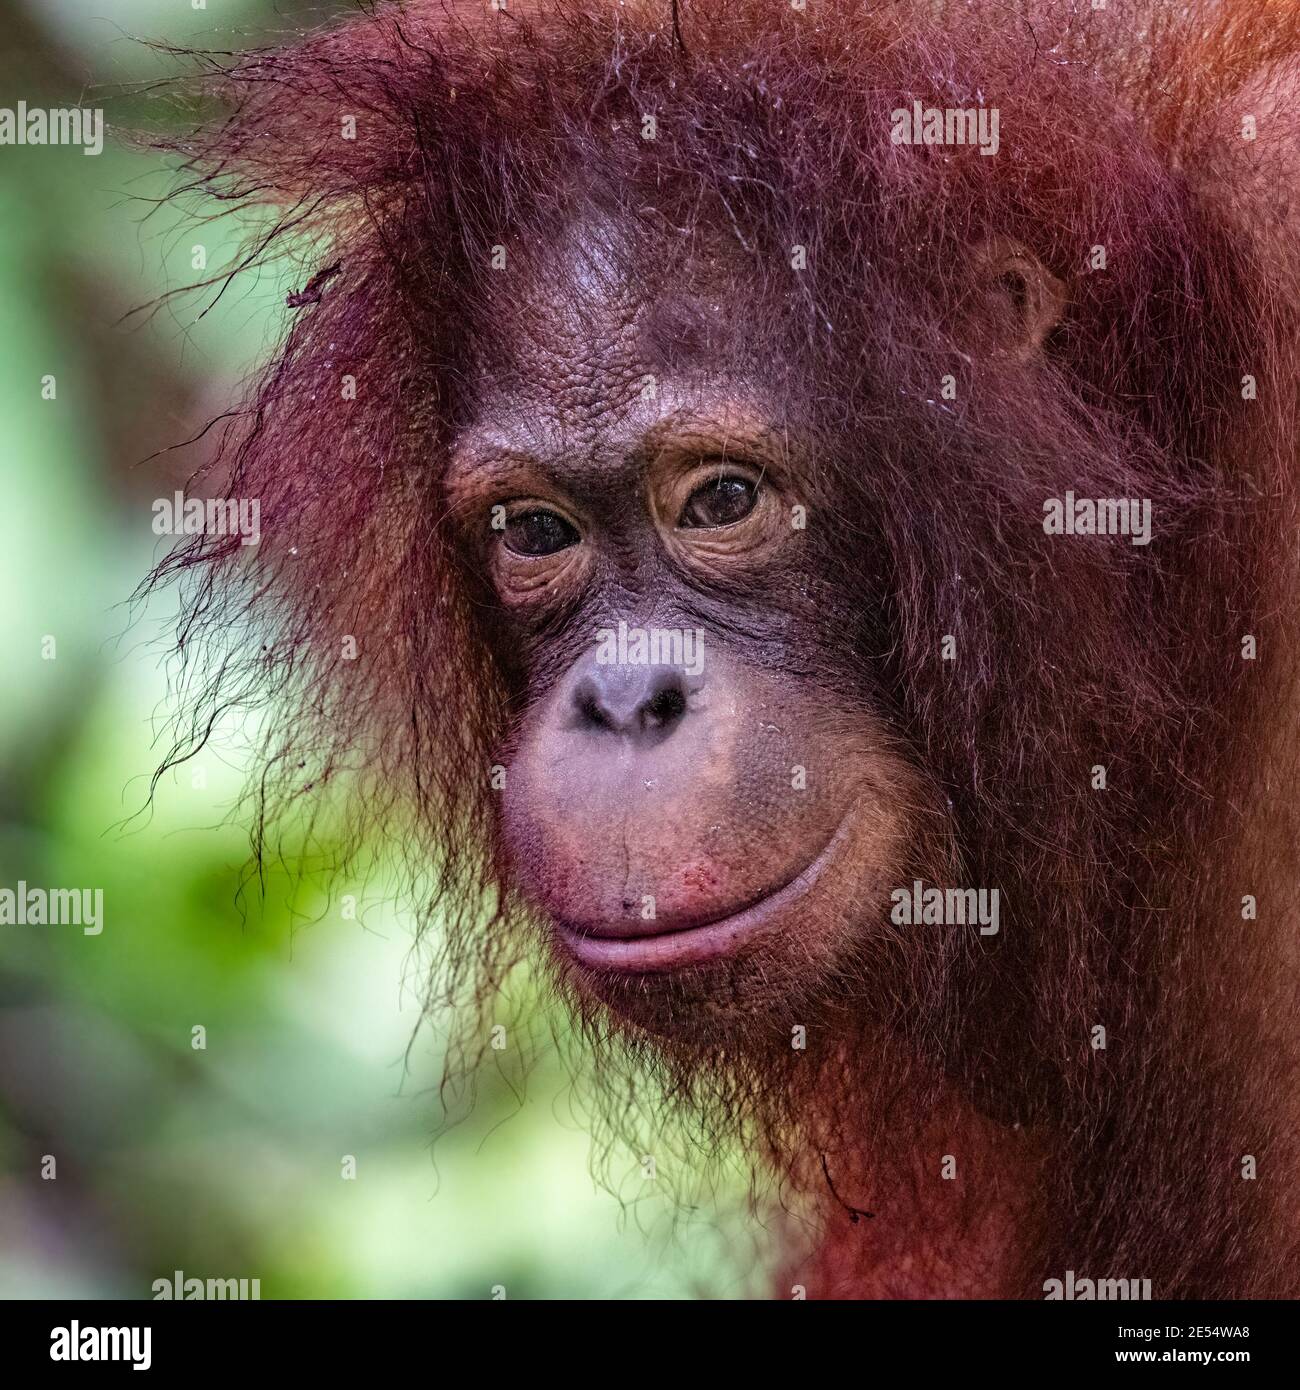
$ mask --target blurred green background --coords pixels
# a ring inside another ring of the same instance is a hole
[[[0,926],[0,1296],[149,1297],[155,1278],[260,1278],[262,1297],[488,1297],[501,1284],[510,1298],[727,1295],[721,1229],[709,1211],[687,1218],[627,1159],[612,1164],[618,1199],[592,1181],[588,1136],[566,1107],[570,1073],[548,1053],[532,1072],[523,1098],[494,1071],[484,1073],[471,1115],[439,1139],[440,1022],[420,1028],[412,927],[393,910],[368,912],[364,926],[281,877],[239,903],[249,841],[228,815],[243,784],[236,728],[165,779],[142,816],[168,705],[165,669],[166,600],[138,618],[125,601],[159,553],[149,503],[181,486],[189,469],[179,453],[140,462],[187,437],[219,410],[283,325],[283,285],[258,282],[233,290],[200,322],[203,300],[180,299],[146,322],[121,320],[126,311],[192,279],[192,245],[202,240],[215,266],[232,250],[239,229],[218,223],[197,234],[170,209],[145,217],[168,182],[162,162],[114,141],[122,129],[184,116],[148,86],[177,67],[134,36],[235,50],[299,28],[304,7],[282,0],[49,0],[0,0],[0,106],[104,105],[109,141],[97,159],[74,147],[0,147],[0,885],[103,887],[106,928],[96,937],[66,926]],[[343,1155],[356,1156],[356,1180],[342,1179]],[[45,375],[56,377],[56,399],[41,399]],[[41,1177],[45,1154],[58,1161],[54,1180]],[[206,1050],[191,1047],[194,1027],[206,1029]]]

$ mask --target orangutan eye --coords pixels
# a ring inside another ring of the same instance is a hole
[[[504,531],[505,546],[515,554],[532,557],[548,556],[576,544],[580,538],[577,531],[567,520],[555,512],[540,508],[535,508],[507,519]]]
[[[740,521],[752,511],[757,502],[758,486],[753,480],[738,474],[721,474],[693,492],[687,501],[678,524],[683,528],[718,528],[732,525]]]

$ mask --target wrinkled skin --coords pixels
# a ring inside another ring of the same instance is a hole
[[[819,993],[865,935],[877,930],[900,874],[919,786],[876,715],[850,696],[855,614],[820,571],[803,517],[817,504],[805,480],[801,448],[754,374],[742,337],[729,341],[729,369],[694,375],[664,367],[656,342],[654,293],[610,267],[590,232],[576,231],[535,267],[520,317],[528,324],[508,373],[484,368],[476,417],[460,435],[448,487],[472,560],[489,573],[526,710],[511,750],[504,802],[505,834],[527,895],[550,919],[560,960],[619,1012],[656,1031],[705,1022],[726,1034],[740,1027],[790,1026],[780,1007],[791,988]],[[598,635],[623,623],[630,629],[686,630],[698,644],[670,665],[601,662]],[[691,319],[718,314],[705,271],[689,289]],[[519,525],[557,527],[542,540],[543,554],[519,554]]]

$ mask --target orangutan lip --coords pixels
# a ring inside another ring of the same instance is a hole
[[[812,886],[845,834],[851,816],[846,816],[817,857],[791,880],[754,903],[728,916],[693,926],[638,936],[601,936],[558,922],[555,928],[571,954],[584,966],[616,972],[658,973],[723,958],[798,899]]]

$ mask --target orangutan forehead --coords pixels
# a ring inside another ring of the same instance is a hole
[[[644,401],[697,394],[718,395],[711,382],[743,365],[745,317],[736,311],[741,261],[719,233],[685,238],[671,231],[586,221],[566,228],[560,237],[504,248],[484,322],[489,325],[475,354],[477,398],[498,417],[504,404],[529,419],[607,417]]]
[[[771,426],[771,409],[742,353],[738,291],[727,279],[736,259],[718,241],[703,237],[687,245],[667,232],[646,235],[622,225],[584,221],[551,240],[539,240],[505,256],[488,314],[494,326],[476,354],[475,406],[457,438],[451,475],[481,478],[495,466],[528,460],[573,480],[667,448],[692,446],[710,452],[741,436],[754,440]]]

